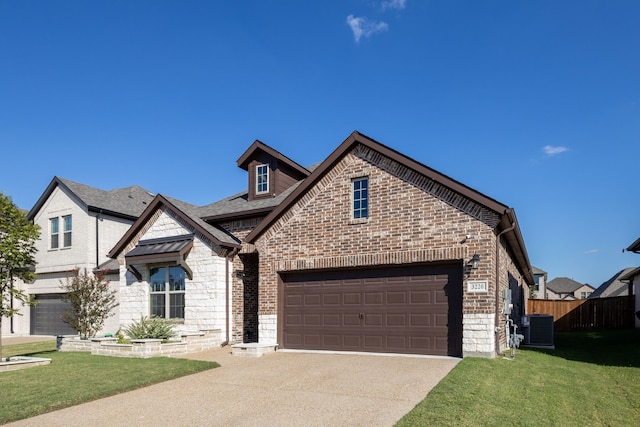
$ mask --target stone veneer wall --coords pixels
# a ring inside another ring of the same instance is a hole
[[[347,155],[257,240],[256,245],[260,254],[259,302],[260,342],[271,343],[277,339],[278,290],[279,272],[295,270],[350,267],[374,265],[452,261],[468,263],[474,253],[482,257],[478,270],[466,270],[463,301],[464,338],[463,349],[465,353],[486,353],[493,344],[493,328],[489,325],[495,314],[495,228],[499,219],[497,214],[386,157],[363,146],[359,146]],[[364,221],[351,219],[352,180],[366,175],[369,179],[369,219]],[[488,280],[488,293],[468,293],[466,287],[467,280]]]
[[[193,272],[193,280],[186,279],[185,288],[185,318],[183,323],[176,328],[181,331],[192,331],[214,329],[227,330],[226,319],[226,267],[227,259],[218,255],[220,248],[210,242],[196,232],[192,248],[187,257],[186,262]],[[148,316],[150,312],[149,267],[142,268],[143,281],[139,282],[124,267],[124,255],[120,255],[122,277],[126,278],[120,282],[120,322],[122,329],[134,321],[138,321],[141,316]],[[130,251],[139,240],[180,235],[195,232],[188,225],[184,224],[168,209],[163,209],[155,216],[123,253]]]

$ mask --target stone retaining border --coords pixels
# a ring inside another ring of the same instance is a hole
[[[58,336],[57,345],[58,351],[89,352],[94,355],[101,355],[117,357],[147,358],[164,356],[168,357],[207,350],[221,347],[224,342],[221,336],[221,330],[217,329],[180,334],[180,340],[163,343],[161,339],[143,339],[131,340],[131,344],[118,344],[116,337],[102,337],[83,340],[76,336]]]

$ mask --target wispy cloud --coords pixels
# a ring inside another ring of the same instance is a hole
[[[382,2],[382,8],[383,10],[392,9],[403,10],[406,6],[406,0],[388,0]]]
[[[583,253],[585,254],[593,254],[599,252],[599,250],[597,249],[590,249],[592,250],[588,250]]]
[[[570,150],[566,147],[562,146],[555,146],[547,145],[543,147],[543,149],[544,153],[548,156],[554,156],[567,151]]]
[[[356,43],[359,43],[360,39],[364,37],[365,38],[371,37],[374,34],[388,30],[388,24],[384,22],[380,21],[371,21],[364,17],[355,17],[352,15],[347,16],[347,23],[353,32],[354,39]]]

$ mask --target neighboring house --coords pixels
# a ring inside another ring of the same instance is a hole
[[[626,273],[624,276],[620,277],[620,280],[624,280],[630,282],[632,286],[632,292],[635,296],[635,304],[636,318],[635,322],[636,327],[640,328],[640,290],[639,286],[640,282],[640,266]],[[636,253],[640,253],[640,237],[625,250]]]
[[[255,342],[287,349],[380,352],[492,357],[506,349],[504,299],[506,289],[511,289],[515,317],[522,316],[534,278],[515,213],[511,208],[355,131],[327,158],[313,169],[304,167],[258,140],[236,162],[247,174],[247,190],[206,206],[196,206],[158,194],[108,254],[120,264],[120,296],[119,317],[122,327],[143,315],[156,315],[175,320],[183,331],[218,329],[230,343]]]
[[[559,277],[548,282],[546,287],[547,291],[546,299],[557,300],[568,300],[585,299],[589,297],[594,290],[594,288],[587,284],[583,284],[566,277]]]
[[[41,236],[36,245],[37,250],[35,271],[37,275],[35,282],[20,285],[38,303],[33,307],[22,307],[21,314],[3,323],[3,335],[51,335],[75,333],[67,324],[62,321],[62,315],[67,305],[61,299],[63,292],[61,285],[72,273],[75,268],[85,269],[89,272],[105,268],[109,270],[114,262],[107,257],[108,252],[152,200],[153,196],[144,189],[136,186],[105,191],[58,177],[54,177],[28,214],[28,218],[41,227]],[[104,330],[115,333],[119,327],[118,310],[116,315],[108,320]],[[114,288],[119,288],[118,264],[114,274],[108,276]]]
[[[548,299],[547,288],[547,278],[548,276],[546,272],[532,265],[532,270],[535,284],[534,285],[535,299]]]
[[[598,288],[593,291],[589,298],[601,298],[622,296],[633,295],[633,284],[627,277],[628,274],[637,269],[632,267],[620,271],[615,274],[609,279],[601,284]]]

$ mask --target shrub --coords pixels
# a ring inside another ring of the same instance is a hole
[[[174,336],[175,336],[174,325],[164,319],[157,317],[150,317],[142,316],[139,322],[135,321],[125,329],[126,334],[132,339],[158,339],[167,340]]]
[[[108,281],[104,279],[106,271],[100,271],[90,276],[86,270],[73,269],[73,277],[67,278],[66,283],[61,282],[62,287],[66,292],[62,299],[69,303],[69,309],[65,310],[63,320],[79,333],[82,339],[93,337],[103,326],[107,318],[115,315],[114,308],[118,306],[116,299],[116,291],[111,289]]]

